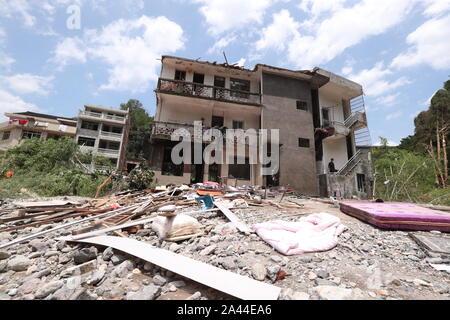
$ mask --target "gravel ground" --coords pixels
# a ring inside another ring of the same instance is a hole
[[[324,212],[338,216],[349,229],[340,236],[338,246],[329,251],[288,257],[279,254],[255,234],[248,235],[232,232],[234,228],[221,213],[203,213],[194,215],[209,233],[204,236],[178,243],[160,242],[150,225],[128,237],[243,275],[284,288],[279,299],[290,300],[347,299],[368,300],[448,300],[450,296],[450,274],[431,268],[430,263],[450,263],[450,257],[434,255],[428,256],[409,236],[409,232],[381,230],[346,215],[330,205],[309,200],[288,197],[284,199],[305,205],[303,209],[292,209],[280,210],[273,206],[255,207],[237,210],[236,214],[248,225],[277,219],[296,221],[307,214]],[[0,300],[212,300],[229,300],[234,298],[212,289],[110,248],[71,244],[56,240],[60,236],[70,235],[72,230],[62,230],[31,241],[8,248],[0,251]],[[0,234],[0,243],[2,243],[82,218],[76,218],[51,225]],[[275,280],[282,270],[287,274],[283,280]],[[184,211],[193,211],[187,207]]]

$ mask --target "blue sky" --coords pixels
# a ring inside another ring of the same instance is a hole
[[[84,104],[94,104],[118,108],[120,104],[131,98],[139,99],[152,115],[155,110],[155,89],[160,69],[160,55],[172,55],[210,61],[225,62],[221,51],[226,51],[229,62],[238,62],[248,68],[260,63],[293,69],[308,69],[318,66],[344,76],[362,84],[365,89],[370,129],[375,144],[382,135],[394,144],[414,132],[414,116],[428,108],[430,98],[450,76],[450,0],[206,0],[168,0],[154,1],[132,0],[0,0],[0,112],[2,121],[4,112],[23,111],[34,111],[73,117]],[[77,11],[81,15],[78,29]]]

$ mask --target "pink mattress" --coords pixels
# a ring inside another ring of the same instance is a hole
[[[429,209],[415,205],[406,203],[383,203],[361,202],[348,202],[346,203],[341,203],[340,208],[342,212],[381,228],[388,229],[427,231],[435,230],[445,232],[450,232],[450,213],[439,211]]]

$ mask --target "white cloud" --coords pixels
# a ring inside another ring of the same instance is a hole
[[[31,9],[31,5],[29,1],[25,0],[0,0],[0,15],[7,18],[11,18],[17,16],[15,15],[20,15],[22,21],[25,26],[30,27],[34,26],[37,18],[30,13]]]
[[[435,18],[428,21],[415,30],[415,31],[408,35],[407,42],[411,47],[405,52],[397,56],[392,63],[392,67],[397,68],[403,68],[415,66],[423,64],[428,65],[437,70],[450,68],[450,15],[440,18]]]
[[[403,113],[402,111],[398,111],[387,115],[385,119],[387,120],[385,121],[390,121],[401,117],[402,115],[403,117]]]
[[[391,147],[395,147],[399,146],[399,143],[395,142],[396,141],[391,141],[389,140],[387,144],[387,146]],[[374,146],[378,146],[378,147],[382,145],[380,140],[379,142],[375,143]]]
[[[266,10],[274,3],[278,1],[278,0],[207,0],[192,0],[193,2],[201,5],[200,12],[204,17],[209,27],[208,31],[213,35],[217,36],[227,31],[241,28],[250,24],[251,23],[261,24]]]
[[[106,26],[101,30],[89,30],[84,33],[83,39],[71,38],[65,39],[58,45],[52,60],[56,62],[62,67],[71,61],[82,62],[97,60],[105,63],[108,67],[109,76],[108,83],[102,85],[99,90],[112,90],[138,92],[143,92],[149,88],[151,81],[155,81],[160,63],[157,59],[165,54],[175,52],[184,47],[184,41],[183,29],[177,24],[164,17],[150,18],[146,16],[133,20],[117,20]]]
[[[19,74],[12,76],[0,76],[0,82],[3,86],[7,87],[16,93],[21,94],[37,94],[44,95],[48,94],[51,88],[54,77],[45,77],[29,74]]]
[[[400,95],[400,93],[395,93],[397,94],[393,94],[385,96],[378,98],[375,102],[380,105],[386,107],[390,107],[396,104],[397,104],[397,99]]]
[[[403,21],[413,7],[415,1],[405,0],[399,0],[395,1],[387,0],[364,0],[351,7],[345,8],[336,7],[335,11],[329,17],[314,23],[313,34],[301,34],[293,37],[289,45],[289,60],[298,67],[308,68],[327,63],[344,52],[347,49],[360,43],[364,40],[372,36],[383,34],[391,28]]]
[[[450,11],[450,0],[422,0],[424,5],[426,9],[425,8],[424,14],[427,16],[435,16],[445,12]]]
[[[71,63],[75,62],[80,63],[85,63],[87,60],[87,50],[84,43],[81,39],[76,37],[77,38],[66,38],[57,44],[55,51],[53,53],[53,58],[50,60],[59,65],[60,69]]]
[[[39,107],[34,104],[26,102],[20,97],[14,95],[0,88],[0,121],[7,120],[3,113],[20,112],[30,111],[37,112],[42,112]]]
[[[235,41],[237,38],[237,36],[231,35],[222,38],[215,42],[215,43],[212,47],[208,49],[208,54],[213,54],[219,52],[225,48],[231,43]]]
[[[241,67],[245,67],[246,60],[245,58],[241,58],[238,62],[235,63],[236,65]]]
[[[273,15],[273,22],[268,26],[262,30],[262,34],[260,39],[256,43],[256,50],[261,50],[265,49],[272,48],[276,50],[281,51],[285,49],[285,44],[289,38],[299,36],[298,29],[300,25],[292,18],[288,10],[283,9],[279,12]]]
[[[371,69],[365,69],[356,74],[349,74],[347,77],[352,80],[363,85],[365,93],[370,96],[379,96],[385,93],[396,89],[411,83],[409,79],[405,77],[401,77],[395,80],[391,81],[386,79],[394,74],[393,72],[385,67],[383,62],[379,62]]]
[[[337,11],[337,10],[341,9],[346,0],[301,0],[300,5],[299,3],[299,8],[308,13],[316,17],[324,13]]]

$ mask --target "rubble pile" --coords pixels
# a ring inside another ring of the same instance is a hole
[[[450,299],[450,274],[444,270],[439,271],[432,266],[450,264],[450,253],[428,251],[410,236],[431,233],[382,230],[342,213],[334,203],[300,196],[289,190],[260,190],[252,187],[224,188],[214,184],[202,184],[192,186],[171,186],[136,192],[125,192],[101,199],[52,199],[23,202],[5,201],[0,208],[0,300],[183,300],[236,299],[221,291],[181,276],[171,271],[113,248],[82,244],[76,241],[102,235],[132,239],[233,273],[281,288],[280,300],[353,299]],[[347,229],[338,236],[338,244],[330,250],[286,256],[278,252],[253,231],[253,226],[270,221],[280,221],[300,223],[306,218],[324,212],[339,218]],[[432,235],[447,238],[439,232],[431,231]]]

